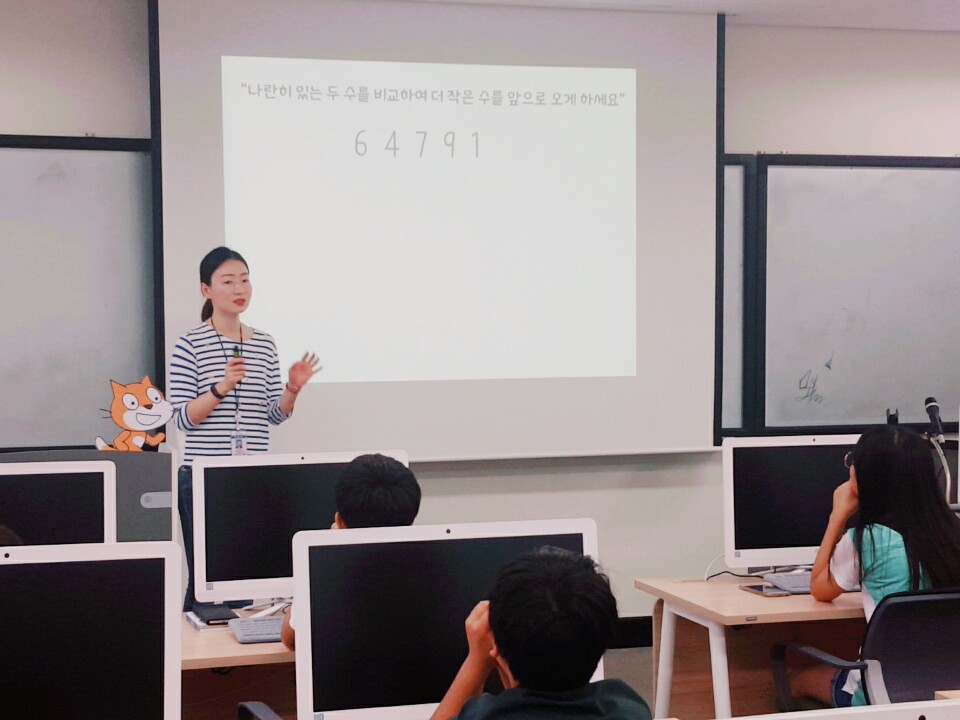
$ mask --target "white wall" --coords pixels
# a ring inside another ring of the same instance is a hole
[[[954,156],[960,152],[960,33],[910,32],[728,26],[726,46],[726,153],[787,153]]]
[[[948,155],[960,153],[960,80],[960,36],[953,33],[927,33],[727,26],[726,152],[774,152],[844,154]],[[611,575],[623,615],[649,614],[650,600],[632,588],[632,579],[643,576],[698,576],[722,548],[721,479],[720,456],[716,455],[681,455],[509,463],[430,464],[413,466],[425,489],[420,523],[587,515],[598,520],[601,558]]]
[[[34,2],[19,0],[0,0],[0,134],[13,134],[150,138],[150,124],[147,3],[128,0],[45,0]]]
[[[0,419],[0,447],[90,444],[99,433],[112,440],[118,428],[100,409],[112,400],[109,378],[131,383],[154,371],[150,158],[147,153],[9,148],[2,151],[0,194],[0,306],[5,310],[0,328],[0,394],[7,402],[7,412]],[[0,0],[0,134],[50,136],[150,138],[147,3],[127,0]],[[33,408],[28,418],[23,416],[24,407]]]
[[[697,576],[722,549],[722,533],[719,453],[542,461],[414,464],[414,470],[423,483],[424,499],[420,523],[591,516],[598,522],[601,560],[612,577],[623,615],[648,615],[652,601],[632,588],[633,578],[644,576]],[[713,315],[703,324],[699,304],[690,293],[713,285],[713,57],[714,18],[659,15],[654,22],[622,23],[606,33],[609,44],[632,48],[631,53],[652,58],[640,64],[600,63],[615,66],[649,68],[641,77],[647,98],[664,98],[663,104],[647,104],[641,130],[656,149],[642,159],[665,169],[641,186],[648,203],[656,196],[654,184],[668,197],[654,213],[645,213],[637,228],[651,237],[646,252],[668,248],[683,255],[671,267],[688,269],[681,283],[659,277],[643,310],[664,323],[672,318],[702,343],[693,351],[687,343],[667,343],[669,371],[686,375],[687,390],[694,386],[710,405],[712,376],[704,384],[695,362],[713,356]],[[252,1],[231,4],[230,22],[212,27],[212,9],[224,3],[205,4],[206,13],[197,15],[189,2],[165,0],[160,4],[164,149],[165,266],[167,346],[197,320],[200,305],[195,266],[205,251],[223,239],[221,139],[218,122],[198,123],[199,118],[219,118],[219,64],[203,57],[211,48],[221,54],[277,54],[277,41],[259,40],[249,20],[260,4]],[[397,50],[412,41],[434,44],[444,62],[504,63],[502,47],[518,46],[508,39],[531,27],[555,35],[507,61],[518,64],[576,64],[588,45],[603,44],[603,34],[585,37],[583,28],[564,34],[544,20],[553,10],[514,7],[522,21],[494,23],[506,10],[449,5],[443,13],[470,16],[447,36],[405,14],[387,27],[359,18],[349,24],[368,36],[361,42],[338,30],[337,23],[363,12],[364,3],[296,3],[296,8],[325,16],[292,28],[276,19],[269,28],[292,56],[385,59],[394,51],[409,60],[424,60],[424,49]],[[330,421],[333,387],[310,387],[298,403],[295,418],[275,431],[273,449],[292,452],[318,449],[317,424]],[[675,439],[668,447],[691,447],[679,423],[664,423],[660,405],[677,402],[662,390],[663,372],[650,374],[657,401],[642,407],[659,431]],[[697,135],[701,157],[710,167],[707,182],[690,182],[682,166],[692,147],[684,144],[692,123],[706,132]],[[168,51],[176,44],[188,50],[184,57]],[[627,29],[646,24],[640,37]],[[498,40],[480,43],[481,31]],[[405,3],[388,3],[393,14]],[[422,3],[408,12],[424,14]],[[249,321],[256,324],[256,300]],[[555,10],[565,17],[574,10]]]
[[[423,484],[424,498],[420,519],[423,523],[589,516],[598,523],[601,559],[614,584],[623,616],[650,614],[651,600],[632,588],[634,578],[644,576],[697,576],[722,549],[722,533],[719,453],[701,454],[510,462],[423,464],[413,467]],[[149,97],[147,83],[146,3],[123,0],[47,0],[31,3],[14,0],[0,1],[0,133],[84,135],[88,131],[100,136],[149,137]],[[685,444],[677,428],[677,446]]]
[[[708,15],[680,15],[386,0],[272,0],[270,22],[264,22],[265,0],[208,0],[199,14],[192,0],[161,0],[159,14],[163,144],[164,271],[166,347],[198,322],[200,299],[196,270],[200,259],[215,245],[233,243],[225,234],[221,99],[221,57],[227,55],[521,66],[634,68],[637,80],[636,167],[636,373],[620,378],[553,378],[533,381],[493,380],[425,382],[315,382],[299,396],[296,419],[279,430],[271,447],[277,451],[334,450],[346,447],[403,447],[414,459],[433,460],[642,452],[649,449],[701,447],[712,442],[715,251],[715,18]],[[251,267],[254,298],[244,321],[276,335],[283,353],[285,339],[264,318],[263,309],[274,302],[307,325],[317,312],[292,281],[293,301],[258,293],[256,263]],[[367,283],[362,291],[377,304],[390,306],[389,287]],[[304,261],[302,256],[276,258],[277,266]],[[288,353],[316,350],[326,364],[322,348],[287,348]],[[320,240],[314,251],[333,253]],[[324,198],[316,199],[313,210],[323,210]],[[683,439],[674,433],[681,424],[687,430]],[[439,260],[431,272],[447,272]],[[407,333],[417,338],[416,322]],[[290,212],[294,226],[302,220]]]
[[[953,155],[960,151],[960,39],[954,34],[760,28],[727,25],[727,151]],[[414,466],[425,491],[420,523],[589,515],[599,525],[601,557],[613,580],[623,615],[648,614],[650,599],[631,588],[633,577],[662,575],[697,576],[722,548],[722,533],[719,453],[707,454],[506,463],[431,464]],[[83,134],[148,137],[146,4],[119,0],[48,0],[44,2],[0,1],[0,133]]]
[[[722,505],[720,451],[698,454],[472,463],[436,463],[411,465],[424,490],[418,524],[569,517],[593,517],[597,523],[600,560],[611,579],[622,616],[649,615],[653,599],[632,587],[637,577],[701,577],[708,563],[722,552]]]

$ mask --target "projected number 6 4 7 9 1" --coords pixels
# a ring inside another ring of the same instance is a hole
[[[443,132],[425,131],[378,133],[361,130],[356,133],[354,140],[354,150],[357,156],[363,156],[376,151],[388,153],[395,158],[402,156],[422,158],[428,156],[434,156],[438,153],[448,154],[450,158],[461,157],[479,158],[479,132],[474,132],[468,135],[451,130]]]

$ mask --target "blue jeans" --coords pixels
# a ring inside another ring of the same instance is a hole
[[[193,496],[192,467],[188,465],[182,465],[178,472],[178,507],[182,528],[188,573],[188,582],[183,605],[184,612],[190,611],[196,602],[194,590]]]
[[[849,674],[850,670],[839,670],[834,678],[833,685],[833,703],[835,707],[840,708],[851,707],[853,695],[843,690]]]
[[[193,483],[192,466],[182,465],[178,472],[178,507],[182,528],[188,573],[188,581],[183,604],[183,611],[188,612],[196,605],[213,603],[199,603],[195,596],[193,498]],[[249,604],[251,600],[243,599],[225,603],[230,607],[241,607]]]

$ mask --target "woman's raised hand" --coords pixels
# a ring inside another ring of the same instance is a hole
[[[322,369],[317,356],[313,353],[305,353],[303,357],[291,366],[289,372],[289,384],[296,388],[295,393],[308,383],[311,377]]]

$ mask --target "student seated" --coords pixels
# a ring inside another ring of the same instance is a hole
[[[331,529],[387,527],[412,525],[419,510],[421,498],[421,489],[412,471],[397,460],[380,454],[360,455],[349,463],[338,480],[335,490],[335,503],[337,508]],[[294,611],[292,605],[284,619],[281,635],[282,642],[292,650],[295,646]]]
[[[431,719],[486,720],[496,718],[592,718],[650,720],[649,705],[621,680],[589,681],[612,638],[618,616],[616,603],[608,581],[591,558],[550,547],[513,560],[501,569],[488,601],[479,602],[466,621],[468,656]],[[486,680],[492,671],[497,670],[506,689],[498,695],[481,694]]]
[[[22,539],[11,529],[5,525],[0,525],[0,546],[16,546],[23,545]]]
[[[887,424],[865,431],[845,461],[850,478],[834,491],[832,512],[813,567],[810,592],[817,600],[832,601],[844,591],[862,585],[865,615],[868,623],[878,603],[889,593],[924,589],[960,587],[960,519],[950,510],[939,487],[929,441],[910,429]],[[866,704],[858,671],[837,670],[822,664],[797,672],[790,680],[794,695],[806,696],[835,707]],[[847,531],[846,524],[860,510],[855,526]]]

